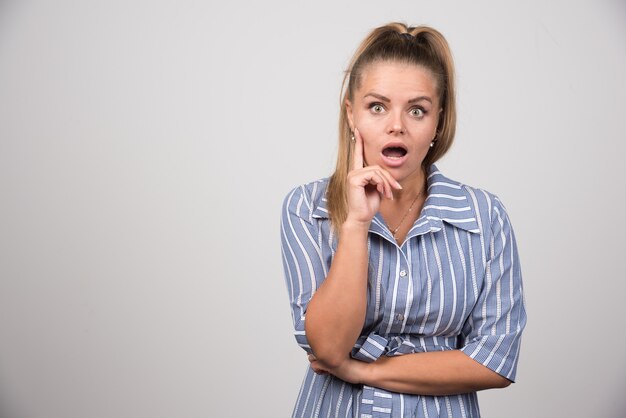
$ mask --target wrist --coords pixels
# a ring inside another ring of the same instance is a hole
[[[363,370],[360,376],[362,380],[361,383],[371,386],[375,386],[379,387],[385,379],[385,365],[393,358],[387,356],[383,354],[375,361],[370,363],[366,363],[367,367]]]
[[[372,220],[366,221],[355,220],[348,218],[341,226],[341,235],[350,234],[367,234],[371,221]]]
[[[370,386],[375,385],[376,380],[375,380],[374,376],[376,369],[376,362],[367,363],[365,362],[361,362],[362,365],[358,373],[358,383]]]
[[[367,381],[370,381],[368,376],[371,363],[362,362],[362,361],[351,358],[347,358],[334,368],[329,370],[330,373],[343,380],[352,384],[363,384]]]

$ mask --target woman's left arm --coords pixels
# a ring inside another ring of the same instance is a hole
[[[325,370],[310,356],[313,369],[319,372],[328,372],[346,381],[356,384],[364,384],[395,392],[435,396],[458,394],[493,388],[503,388],[509,385],[511,381],[471,358],[460,350],[443,351],[418,353],[389,357],[383,356],[371,364],[352,359],[348,359],[338,368],[334,370]]]
[[[373,363],[365,363],[350,358],[335,370],[317,370],[331,373],[344,380],[354,383],[360,383],[396,392],[426,395],[447,395],[508,386],[515,378],[522,332],[526,323],[526,315],[519,259],[514,233],[504,207],[497,197],[492,196],[491,227],[488,233],[489,242],[485,278],[479,297],[462,330],[463,343],[461,348],[457,350],[417,353],[391,357],[383,356]],[[310,357],[314,370],[319,367],[314,357]]]

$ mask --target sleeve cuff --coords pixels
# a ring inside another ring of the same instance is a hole
[[[491,335],[485,336],[468,344],[461,349],[466,355],[488,368],[508,379],[514,382],[516,373],[517,359],[519,354],[520,340],[516,334],[508,334],[506,335]]]
[[[361,361],[370,363],[376,360],[386,352],[388,343],[387,339],[379,335],[371,332],[358,350],[353,350],[352,356],[353,358]]]

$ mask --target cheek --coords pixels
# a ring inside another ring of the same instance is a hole
[[[368,136],[362,135],[364,148],[363,150],[364,156],[364,160],[367,165],[375,165],[381,163],[378,161],[379,157],[379,150],[376,141],[368,140]]]
[[[360,116],[362,117],[355,117],[354,121],[355,125],[361,132],[366,133],[373,133],[376,129],[377,125],[377,121],[375,119],[364,116],[366,117]]]
[[[377,136],[376,131],[372,126],[371,122],[365,120],[362,118],[360,119],[355,119],[355,127],[358,129],[362,139],[363,139],[364,151],[364,155],[367,159],[367,156],[372,156],[377,153],[375,149],[376,140]]]
[[[364,141],[365,148],[370,144],[374,143],[376,139],[380,136],[376,123],[372,121],[367,118],[362,118],[358,119],[355,119],[355,126],[359,131]]]

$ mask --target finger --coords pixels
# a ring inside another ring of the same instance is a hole
[[[391,187],[399,190],[403,189],[401,185],[388,171],[381,168],[380,170],[381,172],[385,177],[388,181]]]
[[[384,183],[378,183],[376,186],[376,188],[379,193],[382,197],[388,197],[386,191],[386,187],[385,189]]]
[[[328,371],[323,368],[319,366],[318,362],[316,360],[315,356],[311,355],[308,355],[310,362],[311,360],[310,366],[316,374],[323,375],[328,374]]]
[[[363,142],[358,129],[354,128],[354,134],[355,140],[353,154],[353,164],[352,168],[353,170],[365,167],[364,166],[363,161]]]
[[[388,198],[393,199],[393,189],[401,190],[402,188],[401,184],[392,176],[390,172],[379,166],[372,166],[367,168],[373,168],[385,181],[385,185],[386,185],[388,189],[388,193],[386,195]]]
[[[361,187],[365,187],[369,185],[374,186],[374,187],[382,197],[393,199],[392,187],[390,183],[390,178],[395,184],[395,180],[389,175],[384,175],[385,171],[378,166],[362,167],[361,169],[352,171],[348,176],[349,182],[352,186]]]
[[[384,170],[377,166],[373,166],[372,171],[375,175],[377,190],[380,192],[381,196],[393,200],[392,184],[395,184],[396,182],[390,174]]]
[[[365,171],[362,183],[363,186],[370,185],[375,186],[376,190],[384,197],[388,197],[386,184],[387,182],[386,178],[377,170],[374,169]]]

